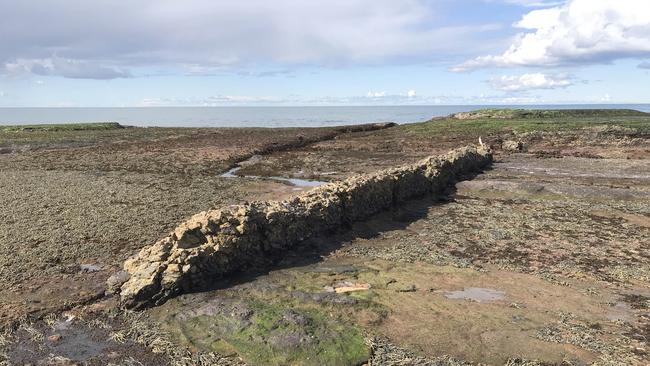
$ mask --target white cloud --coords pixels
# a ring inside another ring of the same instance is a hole
[[[396,95],[388,94],[381,98],[377,98],[366,96],[338,97],[326,97],[309,100],[302,100],[299,102],[309,105],[468,105],[521,104],[532,104],[544,102],[539,96],[531,95],[487,95],[469,96],[453,95],[419,96],[410,97],[404,94],[398,94]]]
[[[135,106],[144,107],[181,106],[290,106],[300,105],[321,106],[337,106],[341,105],[356,106],[429,105],[481,105],[504,104],[530,104],[544,102],[540,97],[533,95],[490,95],[470,96],[452,95],[420,96],[408,96],[408,94],[392,94],[384,93],[383,97],[376,97],[372,95],[342,96],[328,96],[313,98],[305,98],[296,95],[288,97],[251,96],[228,96],[220,95],[204,97],[190,97],[184,98],[166,97],[162,98],[158,97],[146,98],[139,101]]]
[[[105,0],[82,1],[66,0],[1,0],[0,5],[0,32],[2,39],[0,50],[0,70],[5,63],[11,68],[18,64],[49,65],[50,60],[62,60],[71,64],[45,68],[50,75],[104,79],[129,75],[124,71],[132,68],[157,66],[161,68],[190,66],[188,72],[200,74],[222,67],[241,68],[265,65],[279,69],[304,65],[332,66],[386,64],[396,64],[431,61],[443,54],[465,54],[485,43],[485,31],[494,30],[497,25],[481,24],[454,26],[436,24],[438,0],[333,0],[329,1],[263,0],[232,1],[228,0],[140,0],[136,2]],[[40,70],[31,66],[23,69],[32,72]]]
[[[516,75],[506,75],[491,79],[490,83],[493,88],[504,91],[513,92],[525,91],[539,89],[549,89],[564,88],[573,84],[569,77],[562,75],[549,75],[541,73],[526,73],[528,74]]]
[[[650,61],[646,61],[641,63],[638,65],[638,68],[645,69],[650,69]]]
[[[466,62],[454,68],[453,71],[466,71],[486,67],[535,66],[552,66],[591,63],[606,63],[617,59],[642,57],[650,55],[650,1],[640,0],[571,0],[566,5],[527,12],[514,26],[533,31],[519,34],[509,48],[501,55],[482,56]]]
[[[375,92],[371,91],[370,91],[367,93],[367,97],[370,98],[382,98],[386,96],[388,94],[384,91]]]
[[[565,1],[551,0],[484,0],[490,2],[500,2],[509,4],[522,6],[529,7],[544,7],[561,5],[565,3]]]
[[[125,78],[130,77],[130,73],[115,68],[105,67],[100,65],[77,60],[57,58],[48,58],[44,59],[18,59],[12,62],[6,63],[4,67],[6,74],[15,75],[25,73],[31,73],[42,76],[57,75],[69,78],[80,79],[108,79]]]
[[[216,106],[251,105],[262,105],[281,104],[287,101],[280,98],[263,96],[240,96],[216,95],[215,96],[201,97],[173,98],[144,98],[136,105],[139,107],[151,107],[174,106]]]
[[[389,98],[394,99],[398,99],[402,100],[406,98],[410,99],[418,97],[417,96],[417,94],[415,90],[410,90],[403,94],[390,94],[385,91],[370,91],[366,94],[366,98],[374,99]]]

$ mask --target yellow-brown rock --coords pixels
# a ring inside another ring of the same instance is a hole
[[[207,287],[216,280],[236,271],[245,270],[266,262],[278,254],[296,247],[306,239],[327,233],[354,222],[366,219],[401,202],[428,194],[439,195],[448,187],[465,176],[481,170],[492,162],[491,152],[485,147],[467,146],[440,156],[427,158],[417,163],[368,175],[356,176],[340,182],[327,184],[282,202],[255,202],[197,214],[177,227],[169,236],[142,250],[124,263],[124,270],[128,275],[119,276],[127,280],[119,287],[111,282],[111,288],[118,292],[124,305],[137,308],[150,305],[157,305],[178,294]]]

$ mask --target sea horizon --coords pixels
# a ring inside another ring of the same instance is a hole
[[[368,123],[391,122],[401,124],[418,122],[455,113],[487,108],[542,109],[633,109],[650,113],[650,103],[624,104],[602,103],[567,104],[531,104],[439,105],[409,105],[307,106],[152,106],[130,107],[0,107],[0,125],[53,124],[68,123],[116,122],[123,125],[143,127],[320,127]]]

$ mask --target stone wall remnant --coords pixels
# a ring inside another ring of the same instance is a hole
[[[367,218],[402,202],[428,194],[442,195],[449,186],[469,175],[485,168],[493,161],[491,151],[483,146],[466,146],[440,156],[433,156],[410,165],[380,171],[373,174],[355,176],[340,182],[330,183],[284,201],[255,202],[199,213],[180,225],[166,237],[145,248],[124,263],[124,270],[109,279],[110,289],[120,295],[123,305],[130,308],[140,308],[159,304],[181,293],[199,290],[232,273],[268,266],[273,258],[295,247],[308,238],[333,232],[341,227]]]

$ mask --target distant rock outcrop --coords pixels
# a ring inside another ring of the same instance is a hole
[[[361,220],[406,200],[427,194],[442,194],[451,184],[474,172],[480,171],[491,163],[492,155],[488,148],[470,146],[454,150],[444,155],[425,159],[415,164],[381,171],[370,175],[355,176],[341,182],[331,183],[314,189],[306,193],[281,202],[257,202],[199,213],[180,225],[169,235],[151,246],[146,247],[124,263],[124,270],[109,279],[109,288],[120,295],[125,307],[138,308],[162,303],[167,299],[181,293],[205,288],[216,280],[234,272],[255,268],[266,265],[280,254],[298,245],[307,238],[328,233],[348,224]]]
[[[647,113],[629,109],[511,109],[489,108],[487,109],[482,109],[466,112],[460,112],[449,115],[449,118],[461,120],[490,119],[536,119],[569,118],[600,117],[641,117],[650,115]]]

